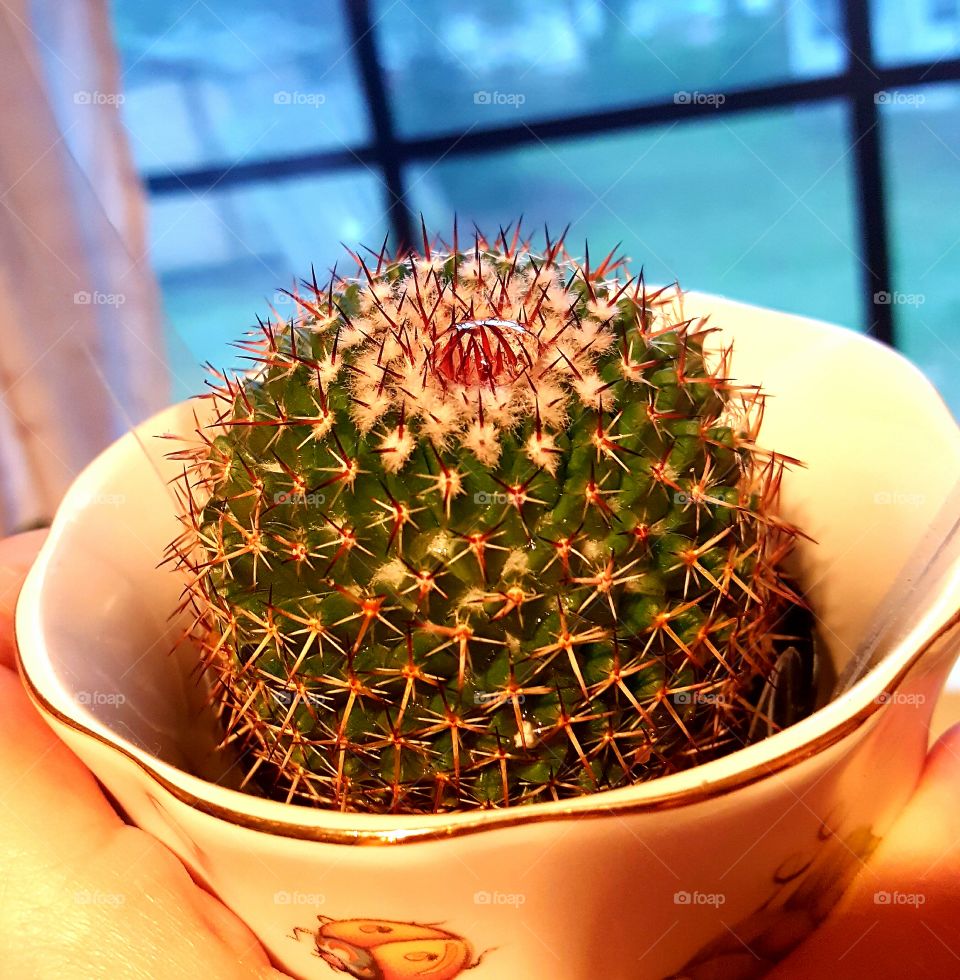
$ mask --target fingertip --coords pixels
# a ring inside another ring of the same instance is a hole
[[[47,533],[47,530],[38,530],[0,540],[0,665],[13,667],[13,626],[16,603],[25,577],[33,563]]]
[[[927,768],[945,754],[956,764],[960,764],[960,723],[957,723],[942,733],[932,747],[928,761]]]
[[[960,799],[960,724],[956,724],[941,735],[931,748],[924,766],[917,796],[934,789],[938,794],[947,793]]]

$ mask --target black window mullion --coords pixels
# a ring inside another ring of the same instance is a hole
[[[772,83],[728,92],[722,105],[681,105],[668,101],[597,110],[580,114],[403,139],[397,135],[386,80],[378,56],[378,27],[371,17],[371,0],[342,0],[346,21],[371,121],[372,140],[362,145],[254,161],[227,163],[171,173],[143,175],[151,195],[206,190],[260,181],[347,171],[362,165],[379,168],[386,189],[388,222],[396,246],[408,247],[418,240],[407,196],[405,169],[409,163],[438,161],[442,157],[500,150],[556,140],[632,131],[673,122],[692,122],[699,116],[728,116],[832,100],[846,100],[850,110],[851,153],[857,190],[856,209],[859,253],[863,266],[863,302],[868,333],[885,342],[896,343],[893,303],[876,302],[876,294],[892,292],[888,206],[884,183],[882,119],[875,97],[879,91],[960,81],[960,57],[883,67],[874,61],[869,0],[843,0],[843,25],[850,54],[847,70],[837,75]]]
[[[863,301],[868,333],[889,344],[896,343],[892,302],[877,301],[880,294],[890,294],[893,288],[889,254],[889,226],[883,168],[883,152],[880,114],[875,95],[883,88],[874,59],[869,0],[846,0],[844,7],[845,32],[850,53],[847,73],[850,88],[852,153],[858,200],[858,231],[863,272]]]
[[[344,9],[353,51],[357,59],[362,84],[369,111],[373,133],[373,154],[380,166],[388,198],[388,218],[395,245],[399,248],[409,247],[414,242],[412,221],[406,198],[404,177],[386,85],[377,49],[377,36],[371,16],[369,0],[344,0]]]
[[[190,190],[199,192],[213,188],[286,177],[300,177],[352,169],[358,164],[383,165],[385,152],[399,164],[434,161],[441,157],[531,145],[550,140],[640,130],[655,125],[692,121],[699,117],[717,118],[758,111],[782,109],[798,104],[853,98],[848,74],[727,92],[723,105],[678,105],[672,102],[650,103],[619,109],[598,110],[580,115],[429,136],[399,140],[392,132],[386,151],[378,144],[357,145],[340,150],[318,151],[269,159],[231,163],[167,173],[146,174],[143,178],[151,194],[162,195]],[[960,81],[960,59],[879,69],[871,85],[876,90],[892,89]],[[402,171],[397,168],[393,183],[393,194],[403,191]]]

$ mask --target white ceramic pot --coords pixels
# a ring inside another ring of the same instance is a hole
[[[41,712],[137,823],[169,846],[197,876],[253,929],[278,964],[297,977],[452,978],[473,967],[470,977],[569,980],[756,976],[794,945],[822,918],[912,793],[926,752],[929,715],[956,652],[960,561],[948,557],[878,664],[852,688],[792,729],[691,771],[591,797],[506,810],[420,817],[339,814],[260,799],[230,789],[234,775],[211,751],[215,735],[185,651],[169,653],[183,624],[169,618],[181,590],[175,574],[157,564],[178,527],[167,481],[179,470],[160,434],[192,431],[192,408],[171,408],[112,446],[83,473],[67,495],[19,603],[17,631],[23,677]],[[785,513],[817,540],[800,547],[797,566],[837,671],[852,658],[930,524],[944,521],[943,506],[960,475],[960,435],[946,408],[924,378],[897,354],[859,335],[815,322],[691,293],[688,313],[711,313],[724,341],[735,339],[733,375],[763,385],[770,394],[762,442],[808,463],[788,476],[783,497]]]

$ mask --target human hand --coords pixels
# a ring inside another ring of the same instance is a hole
[[[770,980],[805,980],[810,977],[867,978],[874,980],[912,976],[929,980],[954,980],[960,976],[960,724],[943,735],[930,752],[919,786],[909,804],[823,925],[769,975]],[[903,899],[897,902],[876,900],[883,893]]]
[[[20,584],[44,536],[36,533],[0,542],[0,863],[5,893],[0,908],[0,962],[14,977],[152,978],[203,976],[205,980],[286,977],[269,966],[265,953],[246,927],[209,894],[196,885],[170,851],[144,833],[121,822],[90,774],[44,723],[29,701],[13,671],[13,609]],[[910,974],[934,980],[960,977],[960,729],[958,725],[935,745],[913,799],[836,908],[820,928],[770,974],[772,980],[797,980],[818,975],[879,980]],[[876,904],[878,891],[922,897],[922,904]]]
[[[20,585],[44,537],[37,532],[0,542],[0,882],[0,974],[13,978],[116,978],[126,980],[202,977],[206,980],[280,979],[286,976],[273,968],[253,934],[215,898],[198,886],[170,850],[142,831],[125,824],[110,805],[91,774],[49,728],[31,704],[15,672],[13,650],[13,611]]]

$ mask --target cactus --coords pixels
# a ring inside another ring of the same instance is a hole
[[[537,251],[516,232],[460,246],[455,228],[450,246],[425,239],[421,253],[353,255],[357,273],[318,285],[315,275],[292,290],[294,317],[272,316],[241,344],[252,366],[243,378],[218,373],[207,396],[212,416],[183,451],[183,532],[170,550],[189,578],[185,594],[227,743],[245,755],[247,788],[289,801],[345,810],[420,813],[548,801],[619,787],[701,763],[744,744],[765,721],[759,705],[785,641],[781,621],[800,601],[780,569],[798,533],[775,512],[786,458],[757,447],[763,395],[727,380],[728,349],[704,355],[711,328],[702,320],[684,320],[679,289],[651,289],[612,253],[598,264],[573,261],[559,239]]]

